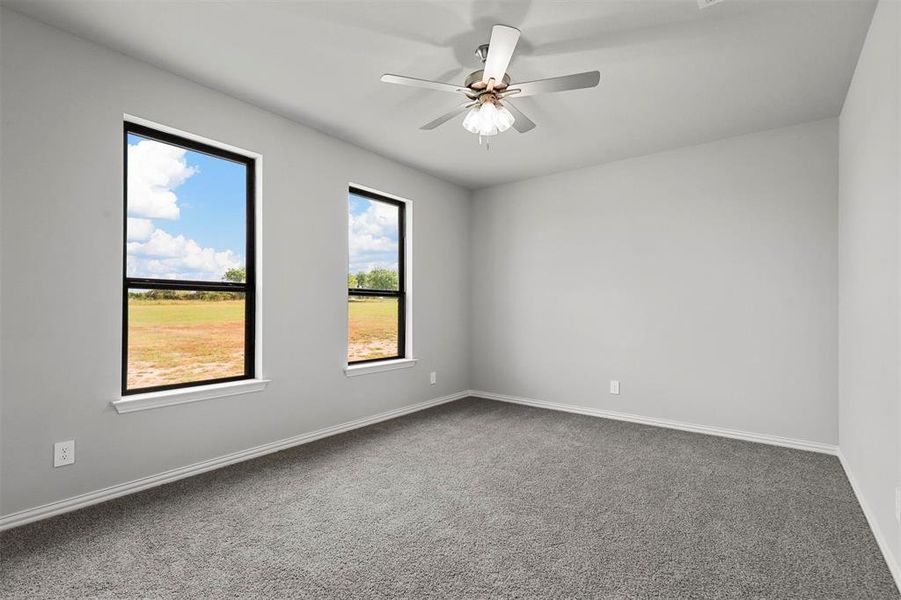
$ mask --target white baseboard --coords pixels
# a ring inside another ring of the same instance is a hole
[[[892,551],[860,487],[843,453],[839,450],[838,457],[871,530],[899,590],[901,590],[901,566]]]
[[[829,454],[837,455],[898,588],[901,589],[901,566],[894,556],[846,460],[838,447],[828,444],[696,424],[520,397],[475,390],[469,390],[410,405],[375,415],[358,419],[197,463],[18,512],[0,517],[0,531],[61,514],[247,460],[419,411],[470,396],[511,403],[699,433]]]
[[[75,510],[226,466],[370,425],[467,397],[470,392],[464,391],[458,393],[410,405],[371,416],[362,418],[222,456],[109,487],[0,517],[0,531]]]
[[[469,395],[482,398],[554,410],[661,427],[736,439],[834,455],[838,453],[837,446],[823,443],[771,435],[697,424],[580,406],[474,390],[470,390]]]

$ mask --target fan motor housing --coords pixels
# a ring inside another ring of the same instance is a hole
[[[465,80],[464,84],[466,87],[475,91],[481,91],[486,89],[487,85],[486,83],[482,81],[484,70],[479,70],[470,74]],[[505,74],[501,82],[495,82],[494,86],[494,90],[502,90],[507,88],[510,82],[510,78],[509,74]]]

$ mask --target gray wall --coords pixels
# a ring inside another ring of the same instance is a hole
[[[471,204],[468,192],[183,79],[4,10],[0,11],[2,162],[0,222],[0,394],[4,403],[0,450],[0,515],[468,388],[830,443],[838,442],[898,555],[890,503],[899,468],[899,301],[898,4],[881,2],[841,119],[841,199],[838,203],[838,123],[831,119],[480,190]],[[109,405],[119,389],[121,238],[121,117],[128,112],[263,154],[263,376],[274,380],[264,392],[119,416]],[[342,372],[345,343],[346,187],[349,180],[414,199],[414,341],[420,364],[412,369],[347,379]],[[51,442],[73,438],[79,446],[76,466],[51,469]],[[608,380],[622,380],[622,395],[608,395]],[[430,370],[439,371],[439,385],[427,385]]]
[[[468,192],[175,76],[5,10],[2,14],[2,217],[2,460],[2,514],[8,513],[409,404],[461,391],[468,387],[468,302]],[[273,380],[266,392],[121,415],[108,406],[119,392],[122,237],[122,113],[133,114],[263,154],[263,376]],[[414,199],[414,344],[420,364],[411,369],[350,378],[344,376],[347,243],[346,191],[349,180]],[[78,463],[66,468],[51,468],[52,442],[75,438]],[[438,385],[429,386],[428,371],[439,371]]]
[[[899,93],[899,37],[901,30],[901,5],[884,1],[878,4],[840,119],[839,266],[839,415],[841,452],[896,559],[901,555],[901,541],[893,513],[895,486],[899,484],[899,348],[899,242],[899,201],[901,197],[901,156],[899,152],[901,97]]]
[[[837,443],[837,232],[837,121],[830,119],[485,189],[475,193],[472,217],[473,238],[472,385],[477,390],[829,443]],[[618,397],[607,393],[609,379],[620,379],[623,391]]]

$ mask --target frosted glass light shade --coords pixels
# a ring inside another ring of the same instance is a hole
[[[479,106],[475,106],[469,111],[463,121],[463,127],[468,131],[475,134],[479,134],[480,124]]]
[[[484,104],[472,108],[467,114],[463,121],[463,127],[469,132],[483,136],[492,136],[509,129],[512,125],[515,119],[508,109],[500,105],[496,105],[492,102],[485,102]]]
[[[496,112],[495,122],[500,132],[504,132],[512,126],[515,120],[513,115],[506,107],[499,105]]]

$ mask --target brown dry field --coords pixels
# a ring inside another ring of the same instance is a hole
[[[238,376],[244,374],[244,302],[240,300],[203,301],[199,300],[156,300],[130,299],[129,304],[129,348],[127,382],[129,389],[133,389]],[[350,299],[348,306],[348,361],[389,357],[397,355],[397,301],[393,299]]]

